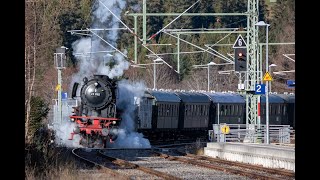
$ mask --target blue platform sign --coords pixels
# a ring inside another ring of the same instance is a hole
[[[67,100],[68,96],[67,97],[67,92],[61,92],[61,96],[62,94],[61,99],[63,100]]]
[[[287,80],[287,83],[288,87],[295,87],[295,80]]]
[[[255,94],[265,94],[265,84],[256,84],[255,89]]]

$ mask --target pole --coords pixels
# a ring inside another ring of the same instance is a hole
[[[60,67],[58,70],[58,87],[59,85],[58,94],[58,112],[59,116],[58,114],[60,124],[62,124],[62,99],[61,95],[62,91],[61,92],[62,87],[61,89],[62,84],[61,71]]]
[[[207,80],[208,78],[207,82],[208,80],[208,85],[207,89],[209,93],[209,87],[210,83],[209,85],[210,82],[210,78],[209,80],[210,76],[209,77],[210,73],[209,75],[210,69],[209,70],[210,66],[210,65],[208,65],[208,76]]]
[[[135,64],[139,63],[137,61],[137,36],[134,36],[134,50],[135,48],[134,55],[134,60]],[[134,33],[137,34],[137,16],[134,16]]]
[[[219,112],[220,114],[219,106],[219,102],[217,105],[217,116],[218,114],[217,119],[217,124],[221,123],[220,122],[220,118],[219,120],[220,115]]]
[[[179,39],[180,34],[177,34],[178,38],[177,39],[177,71],[179,75],[179,81],[180,79],[180,37]]]
[[[266,81],[266,122],[267,138],[267,142],[265,143],[269,144],[269,94],[268,87],[269,81]],[[268,66],[269,68],[268,63],[268,26],[269,26],[267,23],[266,28],[266,72],[268,72]]]
[[[143,44],[146,44],[146,0],[143,0]]]
[[[269,88],[269,92],[273,92],[271,90],[271,83],[270,81]],[[272,66],[270,66],[270,74],[272,77],[271,68]]]
[[[157,88],[156,87],[156,63],[154,61],[154,77],[153,82],[154,80],[154,85],[153,89]]]

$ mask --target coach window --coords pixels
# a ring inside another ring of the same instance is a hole
[[[200,115],[200,106],[202,105],[197,105],[197,115]]]
[[[221,105],[220,111],[220,115],[223,115],[224,109],[224,105]]]
[[[228,105],[225,105],[225,109],[224,113],[225,117],[228,113]]]
[[[164,110],[165,107],[164,106],[166,105],[162,104],[161,113],[162,116],[166,115],[165,114],[165,108]]]
[[[209,106],[205,106],[205,115],[209,115]]]
[[[171,107],[171,114],[173,117],[174,113],[174,104],[172,104]]]
[[[281,115],[281,110],[282,104],[278,106],[278,114]]]
[[[242,110],[243,112],[242,107],[240,104],[239,109],[239,114],[241,117],[242,114]]]
[[[185,115],[189,114],[188,113],[188,105],[185,105]]]
[[[231,105],[231,114],[234,115],[235,115],[235,105]]]
[[[195,105],[195,110],[194,115],[198,115],[198,105]]]
[[[178,112],[179,108],[178,110],[179,106],[180,105],[176,105],[176,115],[178,115]]]
[[[234,113],[234,104],[232,104],[231,107],[231,114],[233,117]]]
[[[273,106],[271,114],[276,115],[276,113],[277,105],[271,105]]]
[[[199,110],[199,105],[195,105],[195,109],[196,109],[195,115],[197,115],[198,117],[199,113],[198,108]]]
[[[283,115],[286,115],[286,105],[284,105],[283,108]]]
[[[203,106],[202,113],[204,116],[205,114],[205,112],[206,106]]]
[[[187,115],[188,111],[188,105],[185,105],[185,115]]]
[[[225,105],[225,109],[224,113],[225,117],[228,113],[228,105]]]
[[[160,113],[161,107],[159,103],[158,110],[158,114],[160,117]]]
[[[194,112],[195,110],[194,115],[198,116],[196,115],[198,115],[198,105],[195,105],[194,109],[195,108]]]
[[[174,103],[172,106],[172,115],[175,116],[176,114],[176,105]]]
[[[273,115],[277,113],[275,113],[276,108],[275,105],[271,105],[270,109],[271,107],[270,111],[272,115],[273,113]]]
[[[225,108],[225,115],[226,117],[229,113],[229,109],[230,111],[229,105],[226,105]]]
[[[239,105],[235,105],[235,113],[234,111],[235,115],[240,115],[238,109]]]

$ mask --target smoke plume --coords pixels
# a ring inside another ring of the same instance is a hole
[[[69,88],[70,93],[75,82],[81,83],[76,94],[80,94],[82,79],[86,76],[89,80],[94,74],[106,75],[113,79],[123,75],[124,71],[129,68],[130,64],[122,54],[127,54],[127,50],[122,50],[120,54],[119,51],[121,50],[115,49],[119,30],[96,30],[101,29],[119,28],[119,21],[113,16],[115,15],[119,18],[122,11],[126,4],[125,0],[99,0],[94,3],[91,30],[95,33],[91,33],[91,36],[84,37],[76,41],[72,44],[73,52],[77,60],[79,71],[72,77],[72,81]],[[135,127],[134,116],[134,97],[141,97],[145,88],[144,84],[140,82],[131,84],[126,80],[119,81],[119,93],[117,101],[117,106],[123,110],[122,120],[120,129],[117,131],[118,137],[114,144],[111,145],[114,147],[143,148],[151,146],[148,140],[143,138],[141,134],[134,132]],[[61,144],[65,144],[67,146],[74,146],[67,140],[74,126],[68,122],[63,124],[57,132],[58,138]],[[110,13],[107,8],[111,10],[114,15]],[[62,121],[67,122],[68,118]],[[77,139],[74,143],[79,143]],[[73,136],[78,138],[79,135]]]
[[[143,138],[143,135],[134,131],[135,129],[135,107],[134,103],[135,98],[141,98],[144,93],[145,87],[144,83],[140,82],[131,83],[127,80],[121,80],[118,85],[119,89],[119,95],[117,101],[117,107],[123,111],[122,120],[119,132],[118,133],[118,138],[112,146],[122,148],[147,148],[151,147],[150,143],[147,139]]]

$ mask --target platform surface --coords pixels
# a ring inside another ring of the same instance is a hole
[[[224,143],[210,142],[212,143],[207,143],[207,147],[204,148],[204,155],[212,157],[216,157],[232,161],[236,161],[245,163],[261,165],[265,167],[274,168],[281,168],[289,170],[295,171],[295,147],[293,146],[278,145],[272,144],[267,144],[245,143]]]

